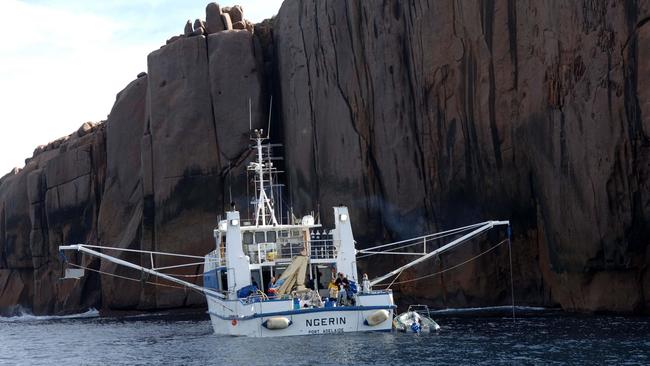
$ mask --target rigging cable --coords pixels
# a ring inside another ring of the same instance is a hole
[[[68,266],[71,266],[94,272],[101,274],[132,281],[137,282],[143,282],[139,279],[137,279],[123,276],[110,273],[104,271],[98,270],[83,266],[71,263],[67,263]],[[152,282],[150,281],[144,281],[144,283],[153,285],[158,286],[167,287],[171,288],[187,290],[187,288],[185,287],[171,285]]]
[[[405,270],[403,269],[402,269],[388,286],[387,289],[388,289],[394,284],[397,279],[402,273]]]
[[[406,244],[395,248],[387,249],[381,252],[373,252],[367,253],[372,249],[366,249],[358,251],[363,254],[357,256],[357,259],[360,259],[375,255],[387,254],[387,252],[393,252],[397,250],[402,249],[413,246],[420,245],[424,245],[427,239],[433,242],[440,239],[450,236],[459,234],[459,232],[448,233],[434,238],[429,238],[427,237],[423,238],[419,238],[421,240],[410,244]],[[406,241],[400,241],[402,242],[397,242],[386,245],[395,245]],[[408,239],[407,241],[414,240],[418,240],[418,238],[414,239]],[[395,253],[398,254],[403,254],[401,253]],[[439,244],[438,248],[441,246]]]
[[[487,222],[483,222],[459,228],[453,229],[432,234],[425,235],[418,237],[407,239],[385,244],[380,245],[364,249],[361,251],[370,251],[399,244],[401,244],[418,240],[431,239],[431,240],[441,238],[453,234],[469,230],[477,227],[482,226],[487,224]]]
[[[506,239],[490,248],[467,260],[449,268],[430,274],[415,278],[396,282],[394,280],[389,286],[395,284],[401,284],[408,283],[436,276],[457,268],[466,264],[490,252],[504,243],[509,241],[509,239]],[[374,285],[377,286],[386,286],[384,285]]]
[[[510,276],[511,294],[512,314],[513,322],[515,322],[515,306],[514,293],[513,272],[512,258],[511,241],[511,228],[509,225],[507,231],[508,238],[507,238],[509,254],[510,268]]]

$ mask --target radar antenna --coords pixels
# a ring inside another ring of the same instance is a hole
[[[271,145],[262,145],[268,137],[263,137],[264,133],[263,129],[254,129],[254,136],[250,139],[255,141],[256,157],[256,161],[250,162],[247,169],[255,173],[256,198],[254,202],[255,206],[255,225],[278,225],[274,209],[274,202],[268,196],[266,192],[268,182],[268,187],[272,189],[273,185],[273,181],[272,176],[277,172],[270,158],[265,163],[264,158],[263,148],[267,147],[270,149]]]

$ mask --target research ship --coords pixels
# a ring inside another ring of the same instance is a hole
[[[463,244],[497,226],[509,226],[509,221],[488,221],[459,228],[357,250],[348,209],[344,206],[333,207],[334,225],[332,229],[323,228],[311,214],[296,218],[292,212],[282,215],[282,210],[276,207],[279,170],[274,166],[273,147],[263,130],[254,130],[250,135],[256,158],[247,165],[248,172],[252,173],[255,196],[251,201],[255,217],[243,218],[233,204],[214,228],[215,249],[203,257],[203,281],[202,286],[166,272],[184,265],[156,268],[154,257],[162,255],[190,259],[199,257],[180,254],[124,249],[100,245],[79,244],[60,246],[61,251],[74,250],[121,265],[204,294],[207,302],[209,315],[216,335],[263,337],[391,331],[396,307],[391,286],[403,271]],[[373,255],[407,255],[415,259],[381,276],[372,279],[360,278],[356,259]],[[150,269],[107,254],[112,251],[129,251],[150,255],[152,259]],[[77,264],[65,272],[68,278],[82,276],[84,268]],[[439,243],[447,238],[454,239],[444,245]],[[392,278],[391,284],[384,283]]]

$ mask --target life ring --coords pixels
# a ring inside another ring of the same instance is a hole
[[[238,320],[234,319],[231,321],[232,326],[236,326],[238,322],[236,321]]]

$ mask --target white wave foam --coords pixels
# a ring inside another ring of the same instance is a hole
[[[475,313],[500,312],[512,312],[512,306],[493,306],[491,307],[484,307],[462,308],[452,308],[437,310],[431,310],[430,312],[434,314],[452,314]],[[538,312],[549,311],[554,310],[550,308],[538,307],[519,306],[515,306],[515,312]]]
[[[37,316],[21,309],[16,316],[6,317],[0,317],[0,322],[28,322],[45,321],[52,320],[69,319],[73,319],[90,318],[99,317],[99,311],[95,309],[91,309],[83,313],[74,314],[57,316]]]

